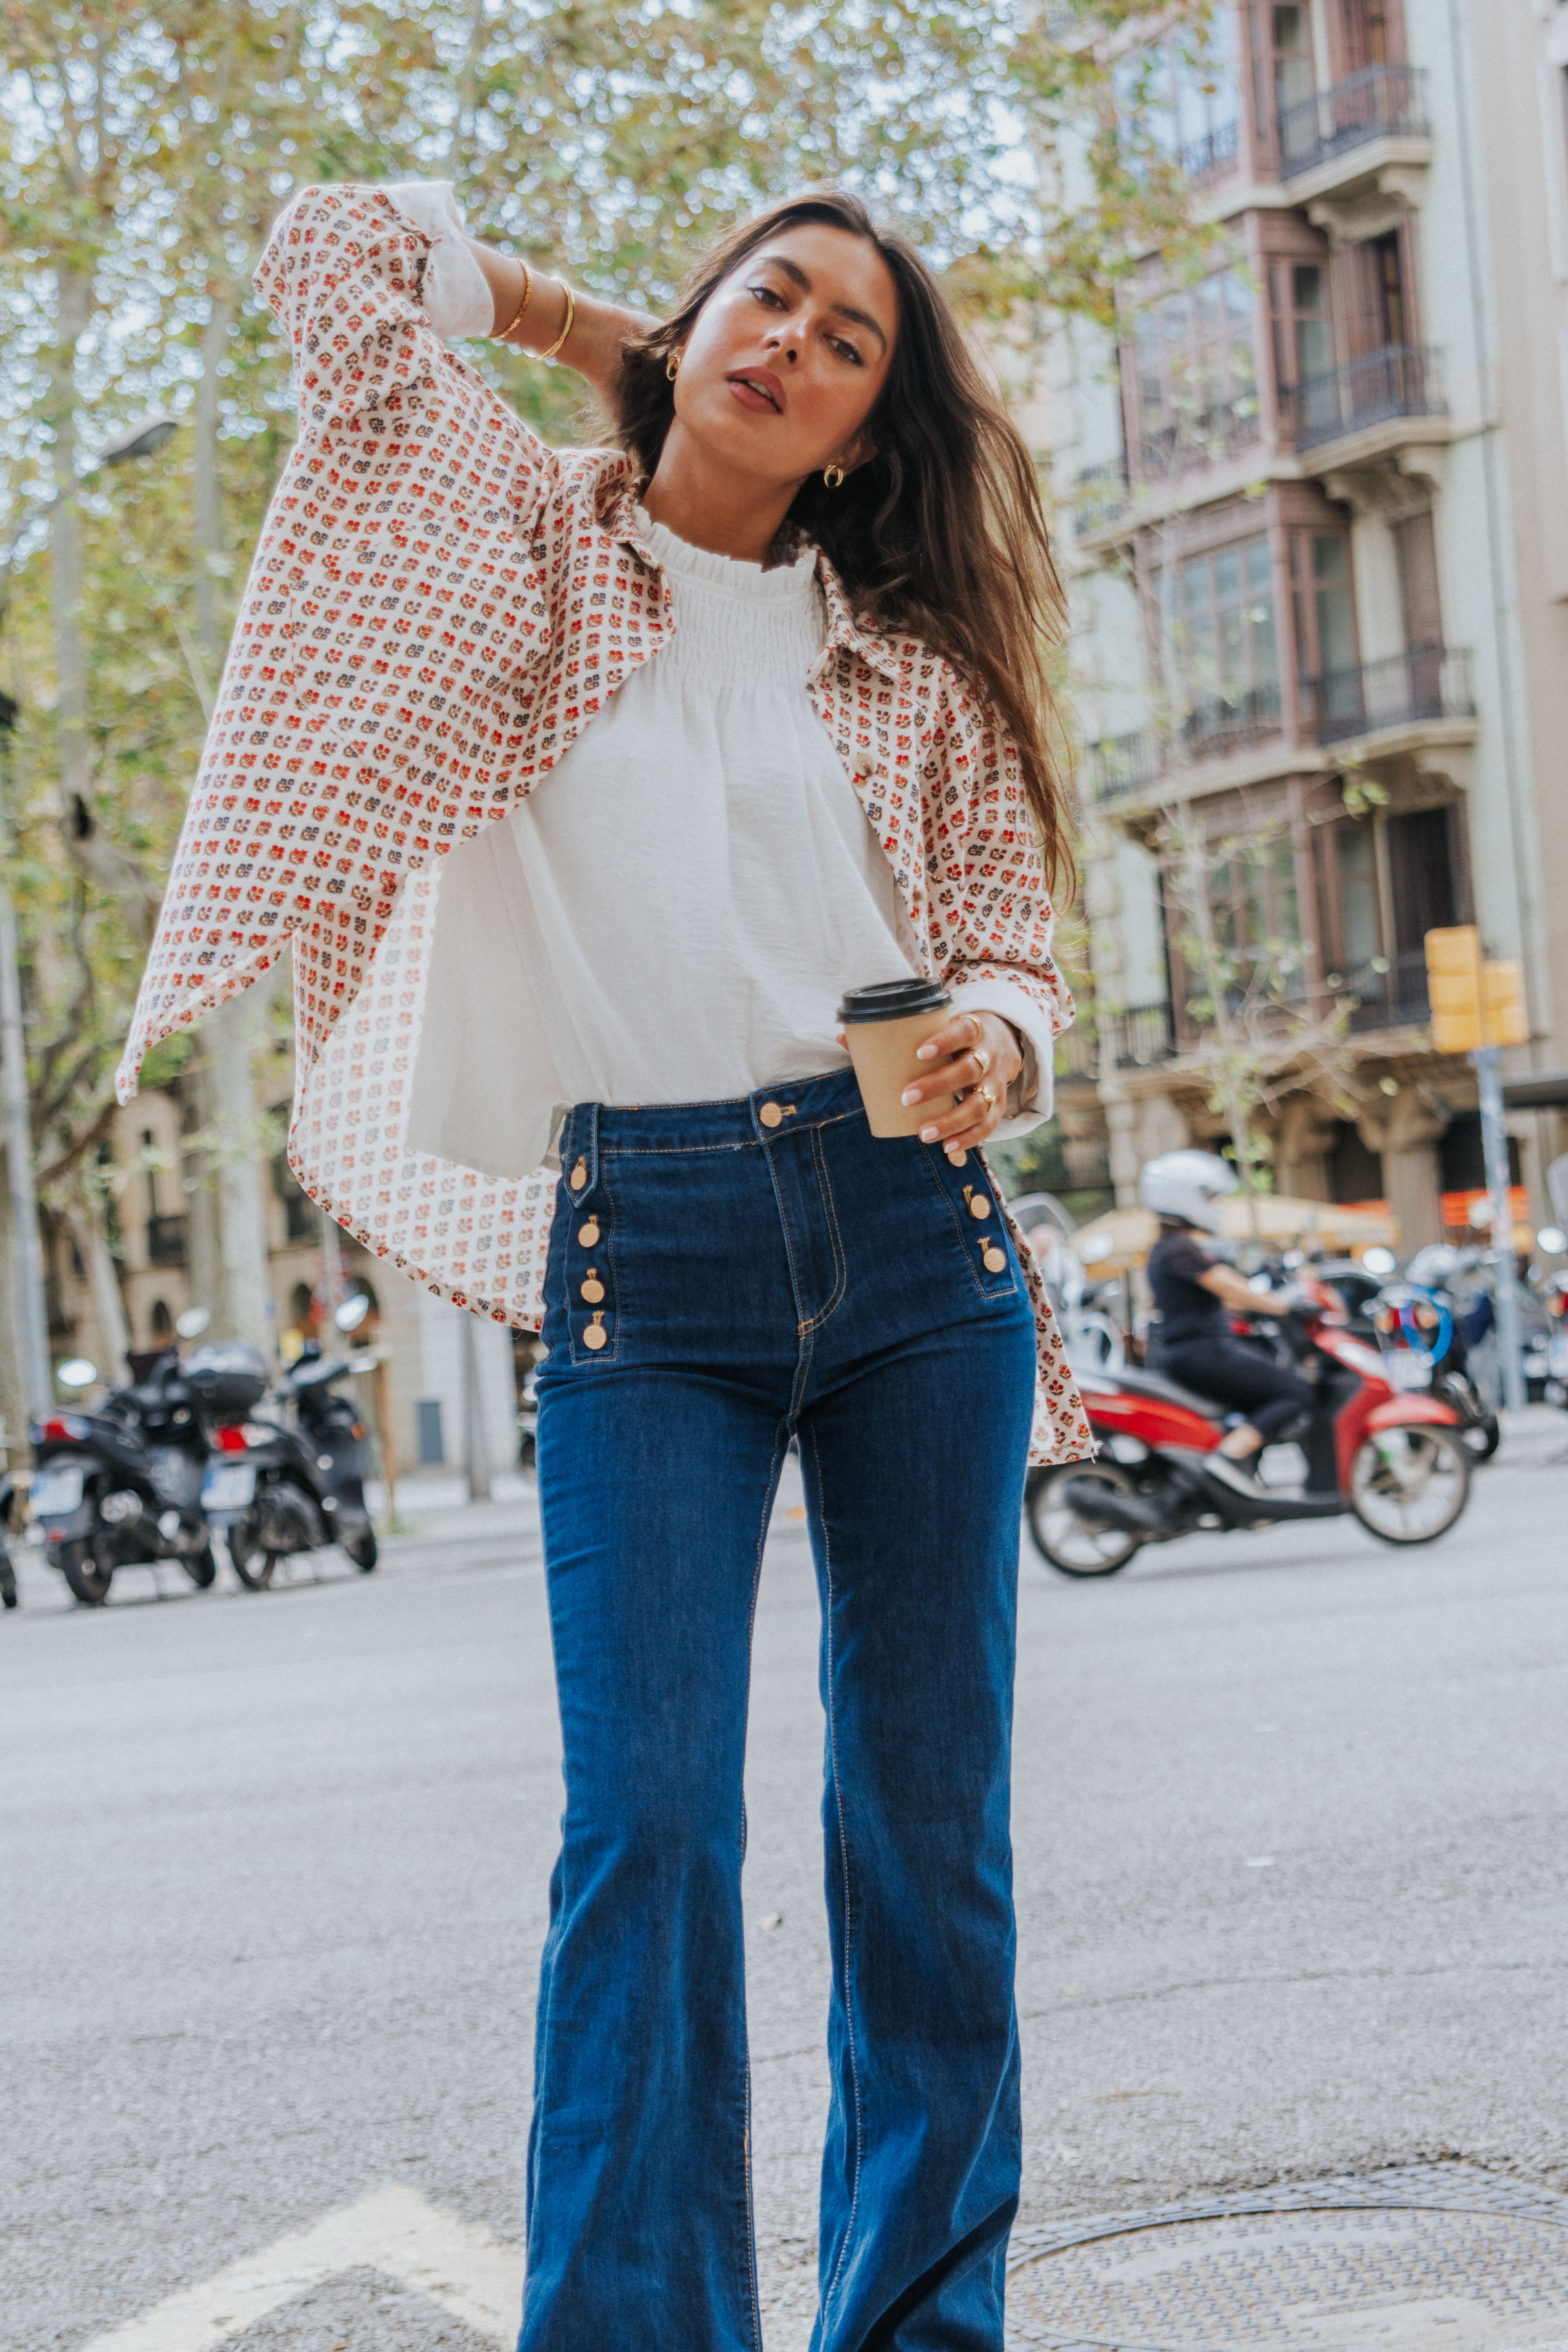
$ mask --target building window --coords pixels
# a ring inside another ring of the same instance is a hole
[[[1205,33],[1143,49],[1117,71],[1116,87],[1124,119],[1133,121],[1145,142],[1194,180],[1215,176],[1235,162],[1237,152],[1237,96],[1234,10],[1220,6]]]
[[[1161,575],[1161,619],[1169,670],[1179,682],[1181,727],[1184,740],[1194,753],[1214,751],[1277,728],[1281,707],[1272,572],[1268,538],[1260,536],[1170,565]]]
[[[1361,714],[1361,686],[1348,538],[1342,532],[1300,532],[1292,534],[1293,601],[1298,657],[1303,680],[1313,685],[1319,720],[1355,719]]]
[[[1236,974],[1231,986],[1237,1002],[1245,994],[1268,999],[1300,1000],[1305,990],[1299,898],[1293,845],[1288,832],[1279,829],[1245,845],[1236,845],[1212,868],[1211,897],[1216,946]]]
[[[1386,0],[1342,0],[1345,53],[1351,72],[1390,62],[1391,49]]]
[[[1428,1018],[1424,940],[1428,929],[1447,927],[1461,918],[1453,807],[1447,806],[1342,823],[1325,829],[1319,837],[1320,920],[1326,989],[1331,996],[1351,998],[1350,1026],[1354,1031],[1418,1024]]]
[[[163,1299],[160,1298],[153,1301],[151,1310],[150,1320],[151,1336],[155,1340],[164,1339],[172,1337],[174,1332],[173,1318],[167,1304]]]
[[[1134,468],[1143,478],[1159,478],[1256,441],[1260,425],[1254,344],[1256,302],[1252,287],[1244,271],[1231,268],[1153,305],[1138,318],[1133,341],[1138,430],[1135,438]]]

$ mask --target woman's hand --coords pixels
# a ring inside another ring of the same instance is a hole
[[[918,1058],[934,1066],[902,1093],[906,1106],[962,1093],[963,1098],[920,1128],[921,1141],[941,1141],[950,1155],[982,1145],[993,1136],[1002,1118],[1007,1091],[1023,1068],[1023,1053],[1018,1035],[1010,1024],[994,1013],[960,1013],[918,1049]]]

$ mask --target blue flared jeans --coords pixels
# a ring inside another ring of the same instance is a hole
[[[820,1689],[826,1721],[823,1810],[832,1979],[826,2029],[833,2089],[821,2179],[818,2352],[1002,2352],[1005,2250],[1018,2196],[1020,2135],[1008,1784],[1019,1527],[1035,1372],[1033,1313],[984,1166],[910,1139],[875,1140],[847,1071],[713,1103],[638,1109],[579,1106],[566,1122],[547,1278],[537,1458],[567,1793],[538,2002],[522,2352],[759,2352],[742,1947],[743,1768],[752,1621],[764,1534],[788,1443],[797,1438],[821,1601]]]

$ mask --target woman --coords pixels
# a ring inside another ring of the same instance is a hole
[[[1052,1040],[1071,1007],[1051,959],[1047,866],[1059,845],[1040,658],[1055,591],[1029,457],[981,382],[926,268],[842,194],[778,205],[717,247],[667,323],[635,320],[467,239],[444,187],[308,190],[279,220],[258,276],[295,350],[300,435],[268,517],[126,1059],[247,982],[291,940],[301,1070],[289,1157],[310,1192],[367,1244],[464,1306],[544,1332],[537,1454],[568,1793],[538,2006],[524,2352],[757,2346],[741,1916],[742,1771],[754,1580],[785,1446],[798,1437],[822,1599],[833,2099],[822,2181],[821,2346],[1001,2347],[1003,2262],[1020,2164],[1007,1787],[1018,1524],[1026,1452],[1058,1460],[1092,1450],[1044,1297],[976,1153],[1049,1111]],[[945,981],[952,1005],[910,1093],[927,1113],[918,1138],[872,1139],[837,1032],[843,990],[911,976]],[[545,448],[441,339],[489,331],[581,368],[620,415],[618,449]]]
[[[1216,1154],[1184,1150],[1148,1161],[1140,1174],[1140,1200],[1160,1217],[1160,1232],[1145,1270],[1157,1314],[1157,1369],[1201,1395],[1231,1406],[1244,1416],[1224,1437],[1217,1451],[1234,1483],[1252,1478],[1259,1452],[1313,1406],[1313,1390],[1301,1374],[1234,1336],[1233,1318],[1279,1313],[1279,1297],[1255,1289],[1231,1267],[1215,1260],[1197,1236],[1220,1231],[1218,1202],[1238,1189],[1235,1170]]]

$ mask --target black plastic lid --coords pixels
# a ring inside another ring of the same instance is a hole
[[[838,1010],[838,1019],[847,1024],[901,1019],[950,1005],[951,997],[940,982],[912,976],[906,979],[846,992]]]

